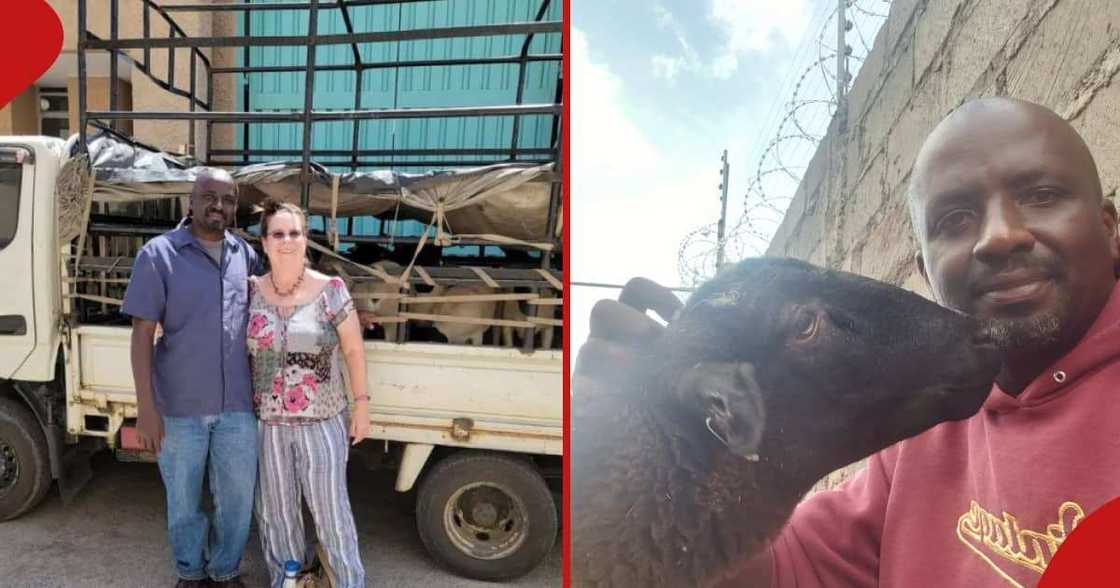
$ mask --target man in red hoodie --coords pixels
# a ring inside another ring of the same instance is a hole
[[[802,503],[768,549],[755,555],[735,584],[750,587],[916,586],[1033,587],[1060,545],[1085,516],[1120,493],[1120,438],[1115,431],[1120,412],[1114,393],[1120,389],[1120,290],[1115,287],[1119,256],[1116,208],[1103,196],[1098,172],[1086,144],[1065,120],[1044,107],[1006,97],[969,101],[944,119],[927,138],[913,166],[909,195],[913,226],[921,248],[915,260],[940,304],[994,321],[1005,362],[982,409],[968,420],[944,423],[870,457],[867,467],[840,489],[817,494]],[[582,350],[577,377],[592,381],[607,377],[593,372],[605,356],[625,362],[635,344],[660,327],[624,304],[601,301],[593,316],[592,337]]]

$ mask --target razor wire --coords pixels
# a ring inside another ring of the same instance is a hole
[[[797,75],[788,99],[781,103],[778,122],[758,157],[749,168],[751,172],[746,189],[742,193],[741,210],[737,219],[728,214],[722,244],[718,235],[718,220],[691,230],[682,240],[678,250],[678,273],[684,286],[695,286],[714,275],[719,248],[723,246],[725,260],[733,261],[763,254],[778,228],[814,153],[839,105],[837,75],[839,59],[846,59],[848,76],[843,83],[843,93],[848,92],[860,66],[872,49],[875,37],[887,18],[891,0],[847,0],[842,12],[838,1],[827,14],[815,37],[810,37],[809,54],[790,70]],[[844,46],[837,51],[838,29],[844,27]]]

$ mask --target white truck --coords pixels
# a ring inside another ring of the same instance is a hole
[[[416,488],[418,532],[434,558],[457,573],[479,579],[508,579],[530,571],[554,546],[558,527],[557,492],[562,450],[562,355],[557,349],[520,350],[511,348],[367,340],[371,425],[368,444],[396,458],[398,492]],[[47,137],[0,137],[0,273],[7,285],[0,289],[0,520],[11,519],[35,507],[56,480],[66,501],[89,479],[88,454],[104,449],[119,449],[137,412],[129,356],[130,327],[82,324],[71,311],[78,278],[71,275],[74,245],[60,238],[56,186],[61,167],[69,157],[61,140]]]

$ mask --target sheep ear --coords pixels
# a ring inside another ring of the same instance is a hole
[[[687,370],[678,381],[676,393],[681,401],[698,405],[703,416],[704,423],[709,432],[732,452],[749,459],[757,459],[757,454],[765,428],[766,413],[761,390],[755,378],[753,365],[746,362],[701,362]]]

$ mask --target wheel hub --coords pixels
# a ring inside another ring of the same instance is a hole
[[[0,438],[0,492],[15,484],[19,474],[19,466],[14,449],[6,442]]]
[[[448,501],[445,510],[445,527],[449,537],[457,548],[468,555],[480,559],[499,559],[508,556],[520,548],[527,536],[528,526],[526,511],[519,498],[495,484],[480,482],[459,489]]]
[[[495,505],[488,503],[476,504],[471,510],[471,518],[478,525],[484,527],[494,527],[498,520],[498,510]]]

